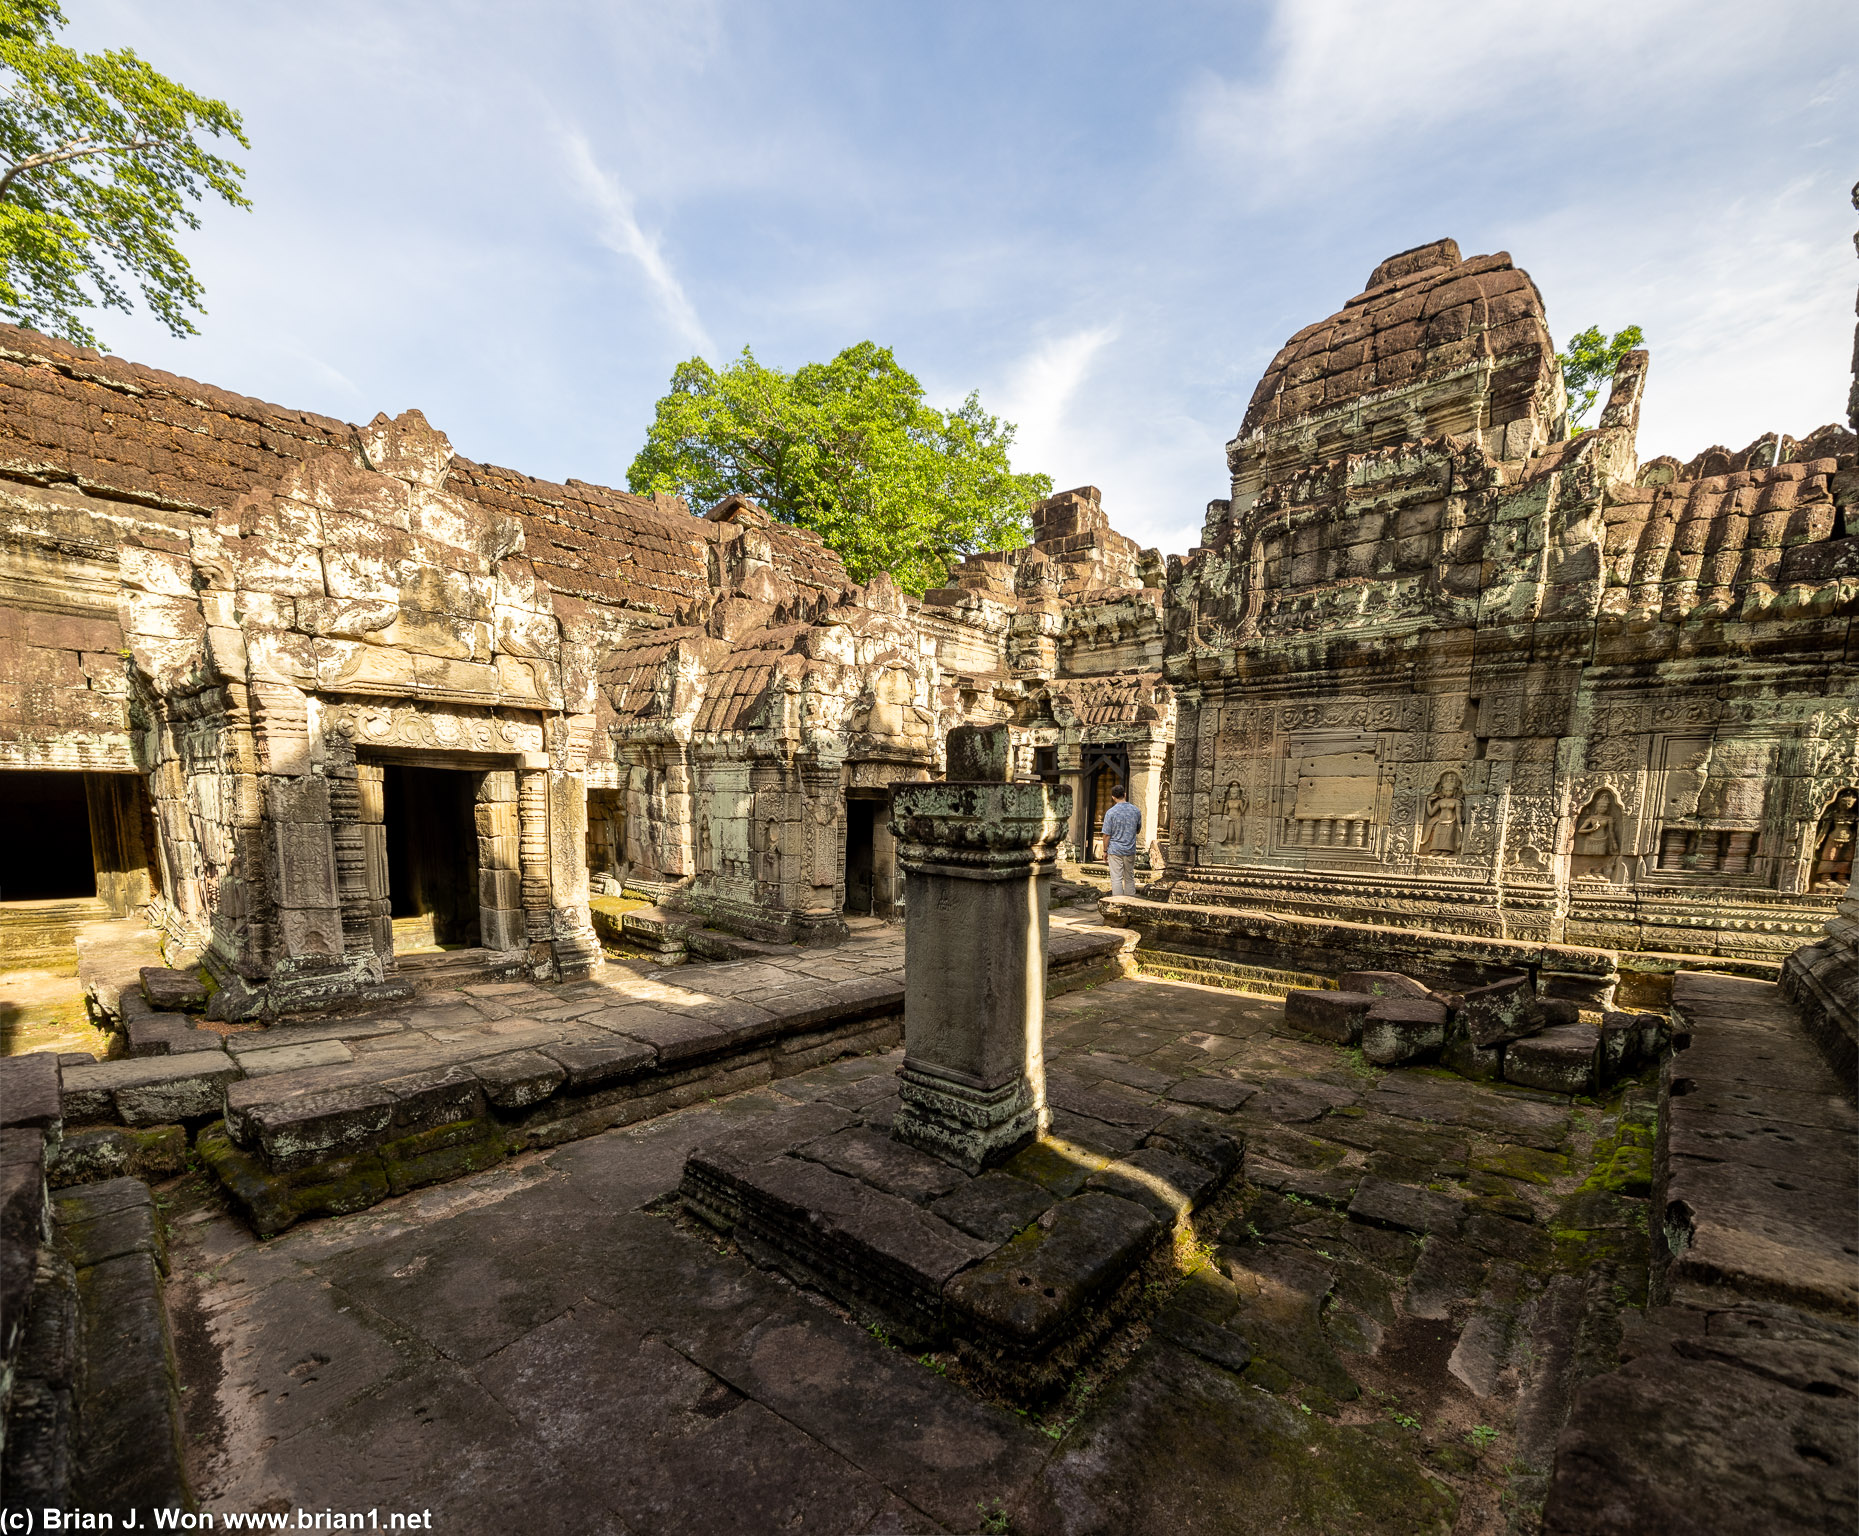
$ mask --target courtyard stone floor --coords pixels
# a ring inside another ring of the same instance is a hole
[[[684,1218],[674,1197],[688,1152],[725,1132],[820,1099],[882,1123],[902,1053],[864,1055],[562,1146],[257,1242],[197,1172],[159,1190],[171,1226],[169,1304],[185,1390],[189,1473],[203,1509],[432,1511],[431,1530],[458,1532],[1270,1531],[1475,1532],[1515,1530],[1541,1492],[1559,1416],[1543,1404],[1541,1319],[1583,1315],[1536,1304],[1570,1285],[1609,1319],[1644,1300],[1651,1088],[1629,1083],[1607,1103],[1580,1103],[1418,1071],[1381,1074],[1343,1050],[1284,1035],[1278,1000],[1131,977],[1049,1003],[1046,1044],[1056,1137],[1116,1156],[1168,1111],[1200,1113],[1249,1138],[1245,1205],[1199,1239],[1184,1280],[1155,1294],[1052,1410],[1027,1417],[968,1391],[949,1357],[914,1356],[743,1257]],[[901,962],[901,930],[861,935],[859,966]]]

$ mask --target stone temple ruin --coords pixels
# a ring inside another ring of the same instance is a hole
[[[5,1058],[7,1474],[51,1498],[188,1501],[182,1461],[89,1422],[181,1423],[163,1342],[129,1405],[44,1341],[55,1314],[86,1339],[120,1308],[160,1313],[165,1253],[146,1186],[197,1160],[214,1195],[262,1236],[738,1094],[757,1107],[689,1139],[654,1197],[911,1349],[942,1349],[968,1388],[1037,1409],[1142,1333],[1325,1414],[1356,1395],[1349,1371],[1271,1349],[1331,1307],[1371,1358],[1384,1331],[1451,1316],[1481,1400],[1526,1376],[1512,1489],[1542,1530],[1581,1530],[1595,1500],[1657,1512],[1670,1490],[1594,1427],[1646,1418],[1689,1367],[1590,1357],[1561,1213],[1549,1288],[1528,1302],[1516,1230],[1551,1218],[1490,1180],[1571,1168],[1571,1101],[1612,1103],[1618,1157],[1656,1145],[1605,1267],[1677,1340],[1742,1307],[1847,1363],[1800,1390],[1849,1423],[1859,1255],[1852,1230],[1859,923],[1850,886],[1859,827],[1859,438],[1840,426],[1642,463],[1635,443],[1648,354],[1623,360],[1597,427],[1575,435],[1540,293],[1506,254],[1467,258],[1447,239],[1386,259],[1337,313],[1292,335],[1254,392],[1196,549],[1166,559],[1116,532],[1093,486],[1041,501],[1025,548],[969,555],[923,599],[849,578],[836,552],[739,496],[707,509],[470,462],[416,411],[358,426],[283,408],[0,326],[0,795],[16,833],[0,854],[0,964],[40,963],[72,946],[110,1054]],[[1247,1033],[1053,1035],[1046,1000],[1130,975],[1189,983],[1180,1010],[1250,996],[1282,1045],[1240,1074]],[[1079,906],[1103,859],[1096,830],[1118,784],[1144,813],[1141,894]],[[1367,1300],[1330,1248],[1284,1248],[1319,1207],[1366,1264],[1412,1268],[1400,1306]],[[1806,1470],[1816,1519],[1851,1507],[1851,1446]],[[1548,1387],[1490,1341],[1524,1329],[1562,1374]],[[1202,1249],[1230,1256],[1158,1313],[1148,1300]],[[1059,1497],[1015,1506],[1028,1529],[1138,1529],[1058,1518]],[[1776,1145],[1815,1164],[1808,1194],[1774,1179]],[[1518,1146],[1442,1154],[1440,1123]],[[1483,1277],[1450,1304],[1425,1292],[1456,1264]],[[1461,1196],[1425,1168],[1456,1157]]]

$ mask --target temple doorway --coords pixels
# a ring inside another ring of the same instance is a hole
[[[1113,803],[1112,790],[1119,785],[1127,787],[1129,777],[1128,748],[1087,747],[1084,752],[1083,775],[1088,807],[1087,835],[1094,859],[1101,860],[1103,856],[1101,829],[1104,815]]]
[[[390,903],[396,954],[427,948],[468,948],[480,945],[479,841],[475,813],[477,785],[484,775],[474,771],[422,767],[390,762],[382,765],[382,792]]]
[[[6,836],[0,839],[0,902],[92,898],[99,894],[84,773],[71,771],[0,771],[0,804],[4,805],[9,823]]]
[[[873,915],[875,878],[874,839],[878,802],[867,798],[847,797],[845,896],[844,910],[847,915]]]

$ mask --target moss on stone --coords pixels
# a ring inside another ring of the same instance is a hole
[[[1564,1155],[1521,1146],[1504,1146],[1489,1152],[1475,1155],[1472,1160],[1472,1170],[1545,1187],[1571,1173],[1570,1159]]]

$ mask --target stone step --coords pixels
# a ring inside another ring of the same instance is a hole
[[[522,951],[493,951],[481,947],[400,956],[396,958],[392,979],[411,983],[416,993],[450,989],[480,981],[521,979],[528,971],[528,955]]]
[[[31,961],[50,958],[69,958],[75,948],[78,931],[84,924],[107,919],[112,915],[106,904],[95,898],[22,902],[0,902],[0,967],[23,966]]]
[[[1333,979],[1312,974],[1251,965],[1209,957],[1197,956],[1138,946],[1135,952],[1136,965],[1141,974],[1159,979],[1185,981],[1258,995],[1283,998],[1295,990],[1333,990],[1336,984]]]

